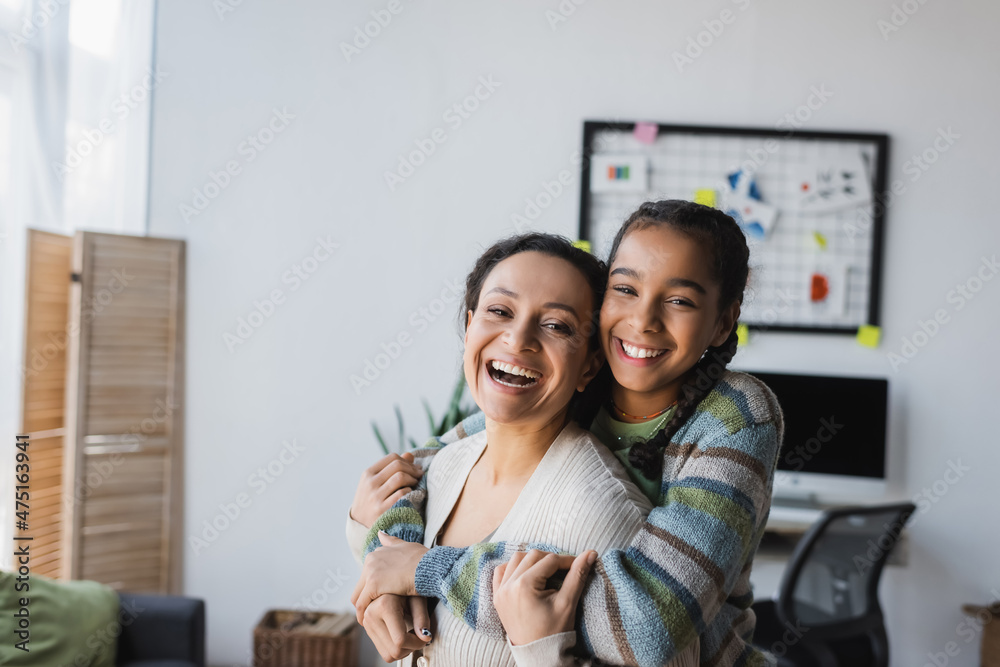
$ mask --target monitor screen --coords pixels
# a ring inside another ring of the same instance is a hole
[[[769,386],[776,395],[784,415],[785,433],[778,464],[779,471],[841,475],[878,479],[885,479],[885,468],[888,382],[883,379],[796,375],[747,371]]]

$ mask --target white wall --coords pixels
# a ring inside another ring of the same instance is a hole
[[[959,312],[945,297],[1000,248],[1000,236],[988,197],[1000,144],[993,123],[1000,98],[995,84],[1000,58],[993,35],[1000,8],[984,0],[912,3],[917,12],[885,40],[877,24],[894,12],[889,0],[810,4],[783,0],[695,3],[589,1],[553,29],[545,15],[557,2],[421,4],[402,0],[402,12],[349,64],[338,46],[388,3],[242,3],[220,16],[210,2],[159,2],[156,61],[169,76],[156,91],[153,113],[150,233],[188,239],[187,532],[194,536],[243,491],[253,502],[204,550],[187,549],[185,592],[208,599],[211,662],[246,664],[252,627],[266,608],[294,605],[323,587],[328,569],[347,577],[323,607],[347,609],[356,571],[343,539],[343,521],[359,472],[379,455],[368,420],[391,427],[391,404],[401,403],[414,431],[423,426],[418,399],[425,396],[440,410],[458,369],[459,344],[452,306],[424,330],[410,314],[433,305],[451,280],[462,280],[480,247],[511,228],[511,216],[570,164],[585,118],[651,119],[669,122],[769,126],[807,101],[813,86],[834,94],[808,121],[808,128],[886,131],[893,139],[889,179],[903,179],[908,190],[889,210],[884,277],[885,343],[875,352],[842,337],[766,334],[755,337],[739,363],[761,369],[885,375],[892,381],[892,484],[898,496],[912,497],[943,477],[952,459],[971,468],[918,520],[912,531],[910,566],[889,571],[882,589],[897,665],[921,665],[953,640],[962,651],[950,664],[975,665],[978,647],[956,633],[962,602],[987,600],[1000,583],[1000,533],[995,529],[997,441],[992,421],[1000,280],[990,282]],[[392,193],[382,175],[436,127],[446,128],[447,141]],[[894,372],[886,357],[940,308],[952,318],[913,359]],[[286,299],[250,338],[230,352],[223,337],[275,288]],[[672,56],[726,8],[736,17],[698,59],[679,72]],[[349,379],[401,332],[413,340],[371,386],[356,394]],[[231,159],[243,169],[189,224],[178,210]],[[448,126],[441,114],[490,76],[502,85],[459,128]],[[577,184],[537,219],[538,228],[573,235],[577,226]],[[281,277],[328,235],[340,247],[297,291]],[[914,183],[903,163],[932,145],[940,128],[951,128],[961,137]],[[251,163],[240,152],[240,142],[267,125],[276,107],[296,116]],[[279,455],[287,438],[305,449],[268,485],[249,478]]]

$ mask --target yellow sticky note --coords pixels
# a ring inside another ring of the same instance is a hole
[[[867,325],[863,325],[859,327],[857,334],[857,341],[860,345],[871,348],[876,348],[879,344],[881,336],[881,328],[877,326]]]
[[[739,324],[737,327],[738,346],[743,346],[747,345],[749,338],[749,330],[747,325],[743,324]]]
[[[716,192],[712,189],[699,189],[695,191],[694,202],[700,204],[711,207],[716,207]]]
[[[821,233],[817,231],[813,231],[813,239],[818,247],[825,250],[828,244],[827,238]]]
[[[588,253],[592,253],[592,249],[591,242],[587,240],[577,240],[572,243],[573,246],[583,250]]]

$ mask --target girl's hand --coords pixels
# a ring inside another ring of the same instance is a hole
[[[379,597],[388,594],[411,596],[416,594],[414,579],[417,565],[424,554],[428,551],[427,547],[390,536],[380,531],[379,538],[382,545],[366,556],[361,577],[352,595],[351,602],[356,607],[358,622],[363,624],[366,608]]]
[[[494,604],[511,644],[523,645],[551,635],[574,630],[576,608],[597,555],[595,551],[587,551],[577,557],[556,555],[537,550],[515,553],[510,561],[497,567],[493,575]],[[546,581],[560,570],[569,568],[569,572],[560,590],[546,589]]]
[[[369,605],[365,614],[363,626],[382,657],[387,663],[404,658],[415,650],[422,648],[432,639],[429,629],[423,634],[418,628],[425,629],[429,627],[429,617],[425,598],[417,596],[405,597],[393,595],[382,595]],[[411,624],[414,629],[411,633],[408,628]]]
[[[415,487],[423,472],[414,462],[414,457],[410,451],[400,455],[394,453],[386,456],[364,471],[360,480],[350,510],[351,517],[368,528],[372,526],[377,518],[387,510],[398,500],[407,494]]]

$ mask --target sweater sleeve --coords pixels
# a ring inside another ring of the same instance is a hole
[[[748,572],[767,513],[781,430],[780,410],[775,403],[754,418],[739,415],[739,407],[728,406],[737,416],[707,414],[700,422],[713,424],[709,429],[682,428],[664,453],[664,473],[659,501],[627,549],[607,551],[598,559],[583,596],[578,625],[586,650],[604,663],[624,665],[664,665],[672,660],[711,624],[742,576]],[[438,597],[449,610],[472,627],[503,641],[502,629],[476,620],[492,618],[485,610],[492,607],[492,570],[524,545],[501,543],[474,545],[465,549],[440,547],[429,550],[417,566],[416,587],[421,595]],[[710,658],[722,649],[702,643],[701,652]]]
[[[448,445],[485,429],[485,416],[480,412],[468,417],[451,430],[442,436],[432,438],[424,447],[414,451],[414,460],[425,472],[415,489],[399,500],[376,520],[363,539],[360,558],[362,562],[368,553],[381,546],[378,536],[379,531],[410,542],[422,543],[424,538],[427,491],[426,475],[435,454]]]

